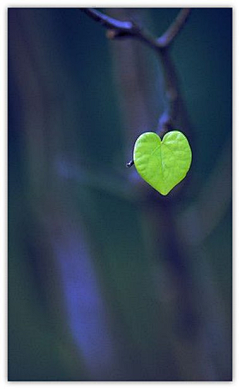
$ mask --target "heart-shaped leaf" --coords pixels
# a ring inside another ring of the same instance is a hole
[[[192,158],[192,153],[187,139],[180,131],[171,131],[164,135],[162,142],[157,133],[149,132],[141,134],[135,143],[133,157],[136,169],[142,178],[155,189],[163,195],[167,195],[178,183],[184,179],[190,167]]]

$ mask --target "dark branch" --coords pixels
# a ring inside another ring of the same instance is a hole
[[[159,46],[157,40],[150,35],[147,31],[142,29],[142,27],[137,24],[133,21],[121,21],[110,17],[92,8],[85,8],[81,9],[81,10],[94,20],[100,23],[104,27],[109,30],[107,34],[107,38],[113,39],[125,37],[131,37],[142,41],[149,46],[158,50]]]
[[[187,19],[190,12],[190,8],[186,8],[180,11],[180,12],[174,21],[163,35],[158,39],[153,37],[148,31],[132,21],[122,21],[108,16],[97,10],[93,8],[84,8],[79,9],[90,17],[95,21],[100,23],[104,27],[109,30],[107,34],[107,38],[113,39],[125,37],[132,37],[142,41],[149,46],[157,50],[163,49],[167,47],[172,43],[174,39],[178,34],[184,25]]]
[[[169,54],[168,49],[163,51],[159,52],[163,75],[165,86],[165,101],[166,107],[159,120],[157,132],[160,136],[164,135],[166,132],[174,128],[174,124],[178,111],[180,95],[178,84],[178,81],[176,73],[175,68]]]
[[[92,8],[82,8],[81,11],[82,11],[90,17],[97,22],[98,22],[103,26],[108,29],[114,29],[119,30],[133,34],[134,26],[131,21],[120,21],[116,19],[110,17]]]
[[[190,9],[186,8],[181,10],[173,22],[165,32],[158,39],[153,37],[150,33],[132,21],[121,21],[110,17],[92,8],[83,8],[82,11],[94,20],[99,23],[108,30],[107,33],[107,37],[111,39],[131,37],[140,40],[156,51],[159,56],[162,67],[165,85],[165,90],[166,108],[160,117],[158,125],[157,133],[162,136],[166,132],[172,129],[177,114],[179,97],[178,85],[174,67],[168,53],[168,49],[185,24],[190,13]],[[125,166],[130,167],[134,165],[134,161],[132,160]]]
[[[158,44],[161,47],[167,47],[170,45],[181,30],[185,24],[187,20],[190,13],[190,8],[186,8],[181,10],[176,18],[163,35],[157,40]]]

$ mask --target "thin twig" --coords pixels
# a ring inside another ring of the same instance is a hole
[[[116,19],[110,17],[92,8],[81,8],[83,9],[79,9],[97,22],[98,22],[103,26],[108,29],[115,29],[130,33],[133,33],[134,29],[134,24],[130,21],[120,21]]]
[[[165,33],[158,38],[153,37],[148,31],[140,26],[134,21],[122,21],[108,16],[97,10],[93,8],[81,8],[80,10],[107,29],[111,32],[107,34],[108,38],[113,39],[125,37],[132,37],[141,40],[149,46],[157,50],[165,49],[171,44],[180,31],[184,25],[187,19],[190,12],[190,8],[186,8],[180,11],[180,12],[174,21],[166,31]]]
[[[180,11],[178,15],[174,21],[169,27],[163,35],[157,40],[160,47],[167,47],[172,43],[176,36],[177,36],[187,20],[190,13],[190,9],[189,8],[185,8]]]
[[[143,28],[133,21],[121,21],[114,18],[108,16],[92,8],[79,9],[107,29],[108,29],[107,37],[111,39],[124,38],[131,37],[140,40],[152,48],[158,49],[159,45],[156,39],[149,34],[146,30],[143,30]]]
[[[161,136],[165,133],[173,128],[174,124],[178,111],[179,100],[180,94],[179,90],[177,77],[176,73],[175,68],[169,54],[168,49],[163,51],[159,52],[165,86],[165,101],[166,107],[164,111],[160,117],[158,125],[157,133]]]

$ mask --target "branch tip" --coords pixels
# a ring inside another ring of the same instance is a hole
[[[189,8],[183,8],[179,13],[176,18],[162,36],[160,36],[157,40],[158,43],[160,47],[164,49],[171,45],[171,44],[182,29],[186,22],[189,16],[191,9]]]
[[[126,164],[126,167],[130,168],[130,167],[134,165],[134,161],[132,160]]]

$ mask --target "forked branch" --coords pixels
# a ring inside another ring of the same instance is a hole
[[[93,8],[82,8],[81,11],[85,13],[95,21],[100,23],[104,27],[109,30],[106,36],[111,39],[115,39],[125,37],[131,37],[142,41],[152,48],[159,50],[169,47],[184,25],[188,17],[190,12],[189,8],[182,9],[174,21],[166,31],[158,38],[153,37],[147,30],[132,20],[128,21],[121,21],[114,18],[108,16],[97,10]]]
[[[182,29],[186,22],[190,13],[190,9],[186,8],[182,9],[167,30],[158,38],[153,37],[147,30],[132,20],[127,21],[123,21],[110,17],[95,9],[91,8],[83,8],[80,10],[107,29],[107,38],[112,39],[126,38],[130,37],[141,41],[151,48],[155,50],[160,60],[162,68],[165,87],[165,99],[166,107],[159,120],[157,131],[160,135],[162,135],[173,127],[178,108],[179,98],[179,93],[175,71],[168,50]],[[130,167],[134,164],[134,161],[131,161],[125,166]]]
[[[173,22],[165,32],[165,33],[160,36],[157,41],[159,46],[163,48],[163,47],[167,47],[173,42],[175,38],[179,33],[185,24],[187,20],[190,13],[190,9],[188,8],[183,8],[179,13],[176,18]]]

